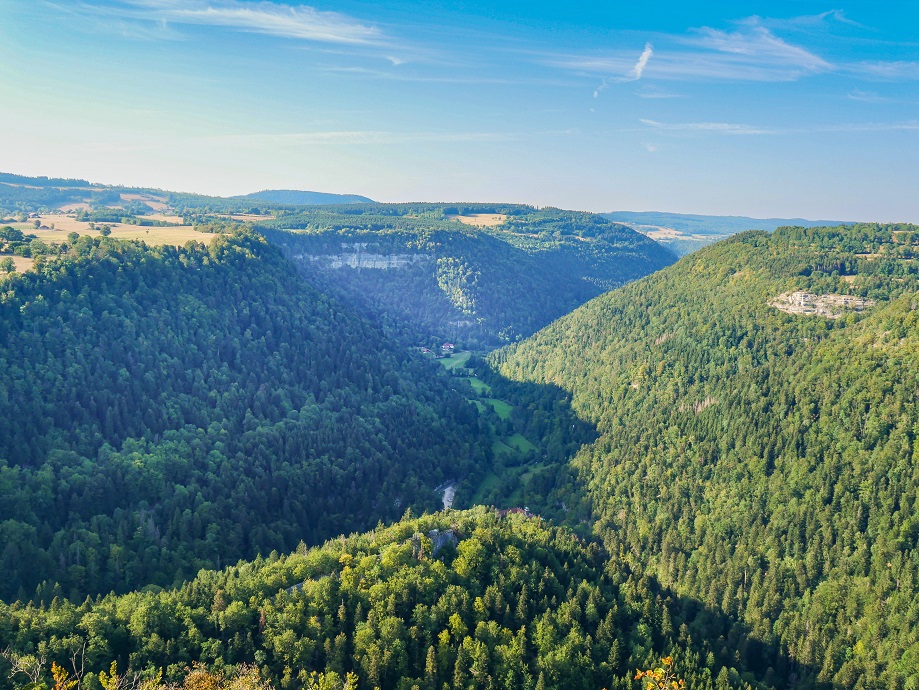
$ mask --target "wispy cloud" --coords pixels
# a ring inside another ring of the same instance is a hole
[[[831,19],[841,23],[860,28],[865,28],[863,24],[853,20],[846,16],[845,11],[840,9],[832,9],[814,16],[815,20],[822,21]],[[806,19],[809,17],[801,17],[797,19]]]
[[[638,60],[630,72],[631,79],[636,81],[640,79],[649,61],[653,54],[653,49],[652,45],[649,41],[645,46]]]
[[[860,132],[891,132],[895,131],[908,132],[919,131],[919,120],[908,120],[910,121],[888,122],[862,123],[847,123],[836,125],[832,125],[821,128],[815,131],[844,133],[849,132],[857,133]]]
[[[766,128],[745,124],[718,122],[665,123],[647,119],[640,119],[641,123],[657,130],[692,132],[710,132],[734,135],[764,135],[779,134],[779,130]]]
[[[618,78],[604,78],[601,84],[597,87],[593,93],[594,99],[598,98],[600,93],[609,87],[610,81],[615,82],[627,82],[640,80],[649,61],[653,54],[653,46],[649,41],[645,46],[637,61],[632,67],[627,76]]]
[[[847,94],[849,99],[867,103],[881,103],[890,102],[891,99],[884,97],[873,91],[865,91],[858,89],[854,89]]]
[[[832,65],[823,59],[803,48],[784,41],[754,18],[735,31],[725,31],[704,27],[695,31],[695,36],[683,39],[684,44],[695,46],[729,58],[731,62],[744,63],[777,69],[793,74],[801,74],[825,71],[831,69]]]
[[[637,63],[623,50],[590,55],[564,55],[550,56],[543,61],[550,66],[588,74],[626,74],[622,77],[605,77],[598,93],[616,81],[632,81],[646,77],[661,80],[698,80],[791,81],[807,76],[831,71],[837,68],[832,63],[801,46],[793,44],[777,36],[757,16],[736,23],[734,28],[728,31],[706,27],[694,29],[683,35],[659,35],[655,42],[658,47],[647,44]]]
[[[845,75],[867,81],[884,82],[919,81],[919,60],[884,60],[832,59],[822,56],[809,47],[808,43],[826,44],[826,33],[842,24],[849,35],[854,31],[860,36],[868,28],[848,18],[842,10],[831,10],[820,14],[781,19],[754,16],[733,22],[729,29],[702,27],[691,29],[683,34],[655,34],[653,51],[650,42],[638,62],[634,62],[634,54],[621,49],[590,53],[543,55],[540,61],[545,65],[583,75],[600,75],[604,79],[595,92],[595,97],[616,82],[640,79],[698,82],[713,81],[790,82],[825,74]]]
[[[385,145],[415,143],[449,143],[517,141],[531,137],[562,136],[573,134],[573,130],[561,130],[529,132],[401,132],[382,130],[329,130],[321,131],[274,133],[251,133],[215,136],[206,138],[203,142],[223,146],[244,146],[248,147],[314,145]]]
[[[642,124],[654,130],[665,132],[707,133],[729,135],[779,135],[889,132],[899,131],[904,132],[919,131],[919,120],[911,120],[891,122],[845,123],[821,124],[805,127],[781,129],[748,124],[721,122],[696,122],[668,123],[647,119],[639,119]]]
[[[635,91],[635,94],[641,98],[651,100],[668,99],[682,98],[686,97],[682,94],[666,91],[652,85],[648,85]]]
[[[855,28],[863,29],[867,28],[862,24],[849,18],[842,9],[834,9],[812,15],[803,15],[787,18],[781,18],[754,16],[745,21],[755,22],[776,30],[787,30],[810,31],[817,29],[831,28],[833,24],[840,24]]]
[[[885,81],[919,80],[919,61],[864,61],[847,65],[847,71],[859,76]]]
[[[382,43],[386,38],[378,28],[337,12],[321,11],[307,5],[293,6],[264,1],[226,0],[123,0],[118,6],[84,5],[86,9],[97,13],[119,16],[124,19],[145,20],[155,22],[163,26],[171,24],[223,27],[240,31],[266,34],[286,38],[337,44],[366,45]]]

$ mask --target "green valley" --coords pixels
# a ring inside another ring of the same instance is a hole
[[[919,632],[913,602],[919,577],[917,444],[919,228],[908,225],[789,227],[740,234],[680,259],[626,227],[590,214],[514,205],[370,203],[286,206],[262,199],[220,199],[34,178],[0,232],[0,252],[16,259],[0,276],[0,604],[0,680],[13,688],[71,690],[61,668],[77,674],[81,690],[456,689],[633,688],[635,673],[671,656],[677,675],[694,688],[913,688],[919,681]],[[41,207],[82,195],[83,209]]]
[[[556,2],[288,0],[0,0],[0,573],[0,690],[919,690],[919,40],[919,2]]]

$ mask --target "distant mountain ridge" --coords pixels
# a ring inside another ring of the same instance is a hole
[[[600,215],[611,220],[632,226],[638,231],[671,249],[681,256],[691,253],[703,247],[743,231],[752,230],[772,231],[779,227],[819,227],[851,225],[852,221],[822,220],[809,220],[798,218],[756,218],[741,216],[702,215],[659,212],[646,212],[616,211]]]
[[[276,207],[341,204],[374,203],[372,199],[361,195],[328,193],[302,190],[278,189],[264,190],[248,194],[227,197],[168,191],[159,189],[95,183],[82,179],[22,175],[0,172],[0,213],[49,211],[69,203],[87,203],[94,206],[111,206],[136,199],[137,194],[151,196],[161,203],[165,203],[177,211],[244,212],[250,209],[243,204],[258,202]]]
[[[799,218],[757,218],[742,216],[685,214],[661,212],[647,212],[616,211],[602,214],[606,218],[620,223],[664,227],[695,234],[709,234],[714,235],[731,234],[747,230],[763,230],[770,231],[783,226],[808,227],[829,227],[850,224],[854,221],[828,220],[810,220]]]
[[[0,183],[16,185],[24,185],[36,187],[59,187],[63,188],[82,187],[87,187],[91,186],[89,182],[83,179],[61,178],[49,178],[45,176],[32,177],[0,172]]]
[[[360,203],[375,203],[372,199],[364,196],[351,194],[340,194],[298,190],[264,190],[258,192],[232,197],[238,199],[249,199],[287,205],[318,205]]]

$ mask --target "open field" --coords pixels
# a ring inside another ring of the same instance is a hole
[[[477,489],[471,500],[472,505],[481,505],[485,499],[486,495],[497,487],[500,478],[493,472],[489,472],[485,477]]]
[[[166,202],[166,198],[147,194],[140,194],[122,193],[120,196],[122,201],[137,201],[145,204],[156,211],[160,212],[169,208]]]
[[[30,270],[34,264],[33,259],[7,254],[0,254],[0,261],[4,261],[6,258],[11,257],[16,267],[16,271],[21,273]],[[6,274],[0,271],[0,279]]]
[[[184,218],[178,215],[165,213],[156,213],[154,214],[150,214],[144,217],[154,220],[181,225],[184,223]]]
[[[502,441],[498,439],[495,439],[492,444],[492,451],[495,456],[504,455],[508,455],[510,456],[514,454],[513,448]]]
[[[274,219],[274,216],[269,214],[233,214],[229,217],[233,220],[241,222],[256,222]]]
[[[451,220],[455,220],[465,224],[486,227],[495,227],[503,224],[507,219],[506,214],[469,214],[467,215],[447,215],[446,217]]]
[[[464,377],[469,383],[472,387],[477,393],[486,395],[490,394],[491,390],[490,386],[489,386],[477,378],[469,376],[471,377]]]
[[[168,210],[169,206],[166,202],[166,198],[160,196],[148,194],[128,193],[121,193],[119,196],[121,202],[127,203],[138,202],[146,205],[155,211],[160,212]],[[57,207],[59,211],[70,212],[77,210],[91,210],[90,203],[92,192],[99,190],[86,189],[87,194],[84,202],[68,202]],[[107,206],[109,208],[118,208],[119,204]],[[19,186],[26,187],[25,185],[17,185]]]
[[[509,437],[507,443],[519,451],[523,453],[535,450],[536,446],[518,432]]]
[[[469,359],[472,353],[469,351],[462,351],[438,360],[446,369],[451,371],[459,367],[462,367]]]
[[[512,407],[505,401],[493,398],[487,398],[483,401],[490,404],[498,416],[503,420],[509,418]]]
[[[537,471],[543,468],[545,464],[541,462],[536,463],[531,465],[527,465],[525,471],[520,474],[520,481],[521,485],[527,485]]]
[[[121,239],[142,240],[148,244],[155,245],[170,244],[180,246],[191,240],[207,243],[213,238],[213,234],[195,231],[191,225],[168,227],[148,227],[130,224],[106,223],[112,230],[111,237]],[[88,222],[79,221],[70,216],[55,214],[43,214],[40,218],[43,228],[36,229],[31,223],[11,223],[13,227],[21,230],[25,233],[35,235],[44,242],[57,244],[64,242],[71,231],[83,235],[99,236],[98,223],[95,230],[91,229]],[[53,223],[55,229],[50,229]]]
[[[482,398],[481,400],[477,399],[470,400],[478,407],[480,412],[484,412],[487,406],[492,408],[499,418],[503,420],[508,419],[513,408],[510,404],[503,400],[492,398]],[[492,391],[488,385],[476,378],[472,377],[464,377],[478,394],[488,394]],[[519,447],[521,439],[526,445],[530,443],[523,437],[516,434],[511,438],[519,437],[519,440],[514,442],[515,447]]]
[[[709,241],[713,239],[721,239],[728,235],[713,235],[688,233],[677,229],[661,226],[639,225],[633,225],[633,229],[656,241],[667,240],[686,240]]]

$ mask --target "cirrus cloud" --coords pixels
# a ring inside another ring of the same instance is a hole
[[[322,11],[307,5],[294,6],[261,0],[257,1],[237,0],[122,0],[117,6],[87,6],[98,12],[117,15],[127,19],[154,21],[160,24],[195,25],[226,28],[246,32],[266,34],[286,38],[337,44],[362,45],[381,43],[385,37],[379,29],[338,12]]]

